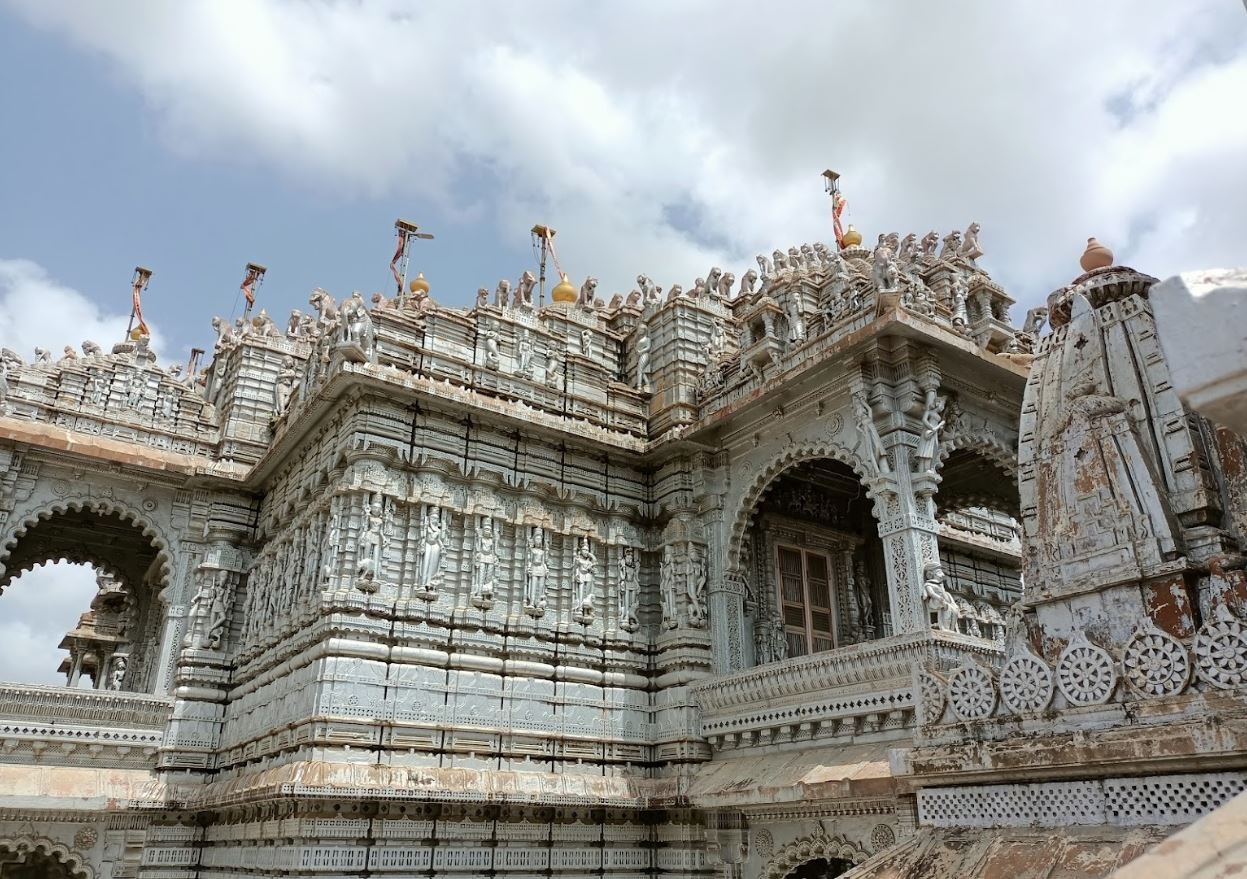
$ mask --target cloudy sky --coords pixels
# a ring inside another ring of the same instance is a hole
[[[1090,234],[1111,245],[1121,261],[1153,274],[1247,263],[1247,13],[1241,0],[1121,0],[1117,2],[806,2],[452,3],[181,0],[0,0],[0,343],[24,352],[92,338],[111,343],[125,326],[131,270],[139,262],[155,269],[146,307],[163,354],[174,360],[210,340],[209,317],[239,308],[237,287],[247,260],[270,267],[260,301],[278,317],[303,304],[314,285],[341,295],[386,289],[394,218],[410,217],[437,236],[416,246],[412,268],[425,271],[440,302],[465,305],[473,292],[534,265],[528,230],[537,221],[554,226],[562,262],[576,282],[593,273],[603,293],[628,292],[637,273],[686,287],[714,263],[741,273],[756,253],[832,236],[820,172],[828,166],[840,171],[852,221],[865,235],[982,225],[983,265],[1027,308],[1077,273],[1077,258]],[[0,605],[0,645],[18,624],[9,594]]]

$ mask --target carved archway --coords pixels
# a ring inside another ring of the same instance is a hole
[[[941,511],[971,506],[976,503],[1008,513],[1016,519],[1020,516],[1020,496],[1018,486],[1018,468],[1016,454],[998,439],[989,435],[973,436],[961,433],[950,436],[940,447],[940,487],[934,501]],[[997,473],[998,477],[965,478],[966,464],[975,460],[985,474]],[[1009,487],[1002,485],[999,477],[1003,477]]]
[[[81,547],[66,546],[41,558],[35,557],[44,553],[35,553],[28,557],[18,556],[14,571],[14,552],[28,534],[42,523],[53,523],[58,516],[74,514],[90,514],[102,517],[114,517],[121,522],[131,525],[152,547],[159,569],[159,580],[166,585],[171,581],[174,569],[174,554],[168,538],[161,529],[144,514],[124,503],[113,499],[66,498],[24,513],[12,530],[0,543],[0,590],[18,575],[43,562],[62,560],[87,563],[114,574],[119,574],[117,561],[99,553],[84,552]]]
[[[829,861],[840,860],[856,865],[866,860],[868,853],[864,848],[851,842],[841,835],[832,836],[821,831],[796,839],[779,849],[768,862],[762,872],[762,879],[784,879],[805,864],[820,859]]]
[[[999,467],[1017,483],[1018,477],[1017,451],[990,433],[971,433],[964,431],[955,431],[943,436],[940,444],[939,459],[941,467],[953,452],[963,450],[975,451],[991,462]]]
[[[771,484],[786,471],[805,462],[823,459],[838,462],[850,468],[866,488],[866,496],[877,503],[878,498],[869,482],[869,475],[860,458],[856,453],[840,444],[834,443],[815,443],[787,446],[764,466],[749,483],[736,504],[727,546],[726,570],[733,571],[739,570],[743,541],[753,519],[757,506]]]
[[[44,837],[35,837],[27,835],[0,837],[0,853],[16,856],[17,860],[9,860],[8,864],[23,864],[40,857],[46,858],[62,866],[66,874],[76,879],[95,879],[95,871],[82,855],[65,845]]]
[[[61,667],[70,687],[77,686],[82,674],[90,674],[97,688],[108,686],[138,692],[152,692],[163,687],[168,675],[168,654],[177,637],[166,626],[170,605],[177,602],[168,594],[174,571],[174,551],[164,530],[137,509],[111,498],[66,497],[20,514],[0,543],[0,592],[21,574],[47,562],[66,562],[89,565],[100,573],[113,576],[97,579],[98,590],[59,646],[70,654]]]

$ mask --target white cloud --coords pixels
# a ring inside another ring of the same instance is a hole
[[[1033,302],[1077,272],[1077,258],[1088,234],[1115,245],[1121,258],[1159,275],[1204,265],[1243,262],[1235,232],[1247,222],[1247,135],[1238,106],[1247,90],[1247,18],[1235,3],[1201,2],[815,4],[722,2],[599,4],[458,4],[254,2],[249,4],[11,0],[31,20],[105,56],[147,99],[170,145],[183,153],[262,163],[340,195],[413,192],[464,216],[491,217],[516,238],[536,219],[555,225],[569,271],[599,275],[603,291],[626,290],[638,271],[684,286],[715,261],[741,271],[758,252],[831,234],[818,174],[828,164],[842,172],[854,223],[866,234],[983,224],[984,263],[1022,300]],[[465,291],[491,279],[463,278]]]
[[[83,294],[56,281],[39,264],[23,259],[0,259],[0,346],[11,348],[30,362],[34,346],[45,348],[58,358],[66,344],[78,348],[84,340],[95,341],[107,349],[124,338],[129,315],[107,315]],[[153,346],[158,346],[154,335]]]
[[[14,579],[0,596],[0,681],[64,685],[65,677],[56,671],[67,652],[58,648],[60,641],[76,624],[80,615],[89,609],[91,599],[97,591],[94,570],[88,566],[58,562],[37,567]]]

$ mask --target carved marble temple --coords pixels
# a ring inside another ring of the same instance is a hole
[[[49,559],[91,563],[100,591],[64,642],[66,687],[0,684],[0,871],[6,877],[210,879],[239,876],[606,877],[1103,876],[1247,787],[1247,579],[1241,554],[1247,527],[1244,442],[1184,407],[1171,384],[1147,297],[1155,279],[1109,262],[1092,268],[1014,326],[1007,293],[979,267],[978,225],[963,233],[893,236],[777,249],[737,276],[719,269],[665,292],[644,274],[632,293],[603,302],[591,277],[578,289],[564,276],[543,305],[531,272],[477,292],[473,308],[439,306],[421,275],[396,299],[315,292],[282,328],[263,310],[238,322],[216,319],[213,355],[203,371],[160,365],[141,332],[114,346],[0,357],[0,587]]]

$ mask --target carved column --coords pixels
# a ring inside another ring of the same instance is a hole
[[[932,500],[915,495],[911,481],[909,448],[895,445],[892,450],[895,458],[895,492],[882,494],[877,503],[877,511],[881,510],[878,528],[884,551],[893,635],[926,629],[929,625],[922,601],[923,571],[925,565],[939,560]]]
[[[714,670],[716,674],[725,674],[739,671],[745,668],[749,657],[746,656],[746,633],[744,607],[746,588],[745,574],[738,570],[728,570],[710,583],[708,601],[713,643],[713,654]]]

